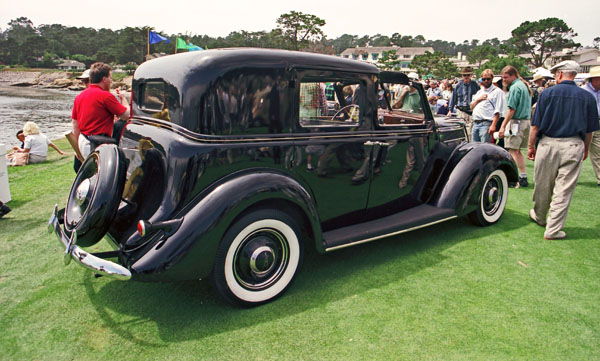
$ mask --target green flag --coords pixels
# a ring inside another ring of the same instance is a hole
[[[188,49],[188,46],[184,40],[178,37],[177,38],[176,45],[176,49]]]

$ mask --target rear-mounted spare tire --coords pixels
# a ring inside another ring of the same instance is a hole
[[[116,145],[106,144],[98,147],[88,157],[82,165],[75,179],[70,192],[65,210],[65,228],[68,233],[77,232],[77,246],[87,247],[98,243],[106,233],[117,212],[124,186],[127,166],[124,155]]]

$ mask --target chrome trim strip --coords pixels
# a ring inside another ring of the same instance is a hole
[[[179,125],[167,125],[161,122],[140,117],[136,117],[134,120],[144,124],[168,129],[191,140],[209,143],[229,144],[259,142],[304,141],[309,141],[335,139],[375,137],[412,136],[428,135],[433,133],[432,128],[420,129],[410,129],[395,131],[383,129],[384,133],[371,130],[367,130],[359,132],[351,132],[345,133],[341,131],[336,135],[318,134],[314,133],[310,135],[303,133],[296,133],[292,136],[262,138],[258,137],[253,138],[249,137],[238,139],[232,139],[221,137],[212,140],[209,136],[198,136],[194,133],[184,128],[180,129]]]
[[[325,249],[325,252],[329,252],[361,244],[388,237],[404,233],[432,225],[446,221],[452,219],[459,217],[455,215],[450,217],[429,223],[402,230],[395,232],[379,236],[357,241],[350,243]]]
[[[61,243],[65,248],[65,265],[69,263],[71,259],[98,274],[119,280],[129,280],[131,277],[131,272],[126,268],[116,263],[95,256],[87,252],[75,245],[77,236],[75,231],[69,239],[60,226],[58,218],[58,208],[56,204],[49,220],[48,227],[48,233],[54,232]]]

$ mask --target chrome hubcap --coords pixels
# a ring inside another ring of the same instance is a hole
[[[255,250],[252,254],[250,258],[250,268],[257,276],[261,276],[269,272],[273,268],[274,264],[275,256],[274,251],[272,248],[265,246],[261,246]]]
[[[288,244],[286,238],[276,230],[272,229],[262,229],[249,234],[243,242],[237,248],[234,258],[234,275],[238,283],[243,287],[250,290],[261,290],[269,287],[280,279],[286,268],[290,257]]]
[[[488,200],[489,204],[492,204],[496,202],[498,194],[498,190],[497,187],[493,187],[489,189],[488,194]]]
[[[77,188],[76,192],[75,193],[75,199],[78,205],[82,206],[85,202],[89,193],[90,187],[90,179],[88,178],[83,181],[80,184]]]
[[[488,182],[485,186],[483,197],[483,209],[486,214],[491,216],[497,212],[501,206],[503,194],[504,191],[502,187],[502,180],[495,176],[490,178]]]

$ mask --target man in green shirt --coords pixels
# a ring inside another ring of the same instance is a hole
[[[408,112],[413,113],[423,113],[421,102],[421,98],[416,88],[411,85],[405,87],[401,93],[398,100],[393,104],[392,109],[401,109]]]
[[[509,91],[507,101],[508,109],[504,120],[499,130],[499,137],[502,138],[506,133],[505,146],[515,161],[520,171],[519,184],[522,187],[528,187],[525,160],[520,148],[527,148],[527,144],[529,136],[531,109],[531,93],[528,87],[522,80],[516,68],[512,66],[505,66],[502,71],[502,76],[504,84],[508,87]]]

